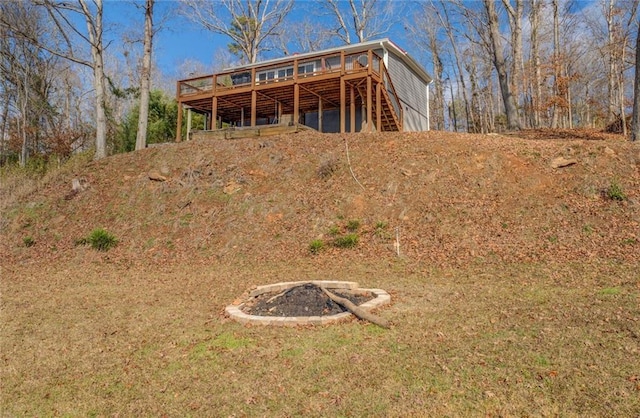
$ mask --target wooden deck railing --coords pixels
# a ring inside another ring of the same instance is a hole
[[[313,77],[330,74],[350,74],[370,71],[374,74],[381,77],[386,73],[381,57],[373,52],[374,51],[345,55],[337,53],[300,59],[294,58],[289,61],[276,64],[261,66],[182,80],[178,82],[178,96],[182,98],[209,93],[226,91],[246,87],[262,86],[287,81]]]

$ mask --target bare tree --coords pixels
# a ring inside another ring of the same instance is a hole
[[[505,7],[508,13],[509,23],[511,31],[511,47],[512,51],[511,70],[511,86],[512,92],[515,97],[516,104],[519,104],[519,100],[521,88],[524,84],[522,79],[523,71],[523,48],[522,25],[524,10],[524,0],[515,0],[515,7],[511,4],[511,0],[502,0]]]
[[[444,129],[444,94],[443,77],[444,65],[442,59],[442,45],[438,37],[438,32],[441,27],[439,24],[440,20],[437,14],[438,13],[433,3],[425,3],[424,8],[413,17],[413,22],[408,24],[406,30],[411,34],[415,44],[429,53],[433,67],[434,87],[434,93],[432,97],[432,103],[431,124],[436,130],[440,130]]]
[[[68,2],[53,0],[38,0],[36,4],[45,8],[52,22],[54,34],[62,39],[61,43],[54,45],[45,43],[40,39],[35,39],[27,33],[23,31],[17,34],[50,53],[78,64],[83,65],[91,69],[93,73],[93,85],[95,93],[96,117],[96,131],[95,142],[96,148],[95,159],[105,158],[107,154],[106,144],[107,128],[106,107],[105,103],[106,97],[106,87],[103,56],[104,52],[103,37],[103,7],[102,0],[93,0],[90,5],[87,0],[77,0],[77,2]],[[77,45],[71,40],[77,38],[85,41],[91,48],[91,59],[86,59],[79,55]],[[77,27],[77,21],[73,15],[79,16],[86,23],[86,32]]]
[[[622,131],[623,135],[627,135],[625,88],[625,72],[627,68],[627,47],[632,36],[632,29],[634,22],[638,26],[637,17],[640,0],[631,0],[624,3],[620,6],[621,10],[621,20],[618,24],[619,28],[618,42],[620,51],[617,55],[619,61],[617,79],[618,101],[620,114],[622,119]]]
[[[301,53],[321,50],[330,45],[333,34],[325,25],[307,16],[302,21],[290,22],[287,23],[287,32],[283,31],[279,37],[280,44],[280,48],[285,55],[290,55],[293,53]]]
[[[468,100],[466,83],[461,56],[458,46],[459,42],[455,36],[454,24],[448,10],[450,5],[446,4],[443,0],[440,0],[440,8],[441,12],[436,9],[439,18],[442,25],[445,30],[454,56],[455,64],[453,71],[456,76],[458,85],[463,97],[467,127],[467,131],[471,127],[473,118],[470,101]],[[457,8],[462,9],[462,13],[467,15],[468,22],[470,18],[469,11],[461,4],[457,4]]]
[[[540,50],[540,39],[539,35],[540,25],[540,17],[543,0],[530,0],[530,18],[531,30],[530,34],[531,54],[532,79],[531,106],[533,115],[533,127],[538,128],[541,124],[540,112],[542,97],[542,82]]]
[[[2,139],[5,140],[5,133],[20,141],[19,161],[21,165],[25,165],[30,155],[35,151],[43,150],[46,145],[43,140],[55,125],[56,109],[52,99],[56,75],[57,59],[32,42],[30,38],[41,40],[47,36],[48,29],[44,23],[42,14],[28,2],[7,2],[0,5],[0,31],[3,35],[0,41],[0,75],[2,79],[3,103]]]
[[[181,0],[182,8],[182,14],[195,23],[212,32],[224,35],[232,39],[228,49],[246,63],[255,63],[261,54],[271,48],[270,41],[276,42],[286,17],[292,9],[293,0],[222,0],[215,2],[207,0]]]
[[[501,38],[499,28],[499,22],[498,17],[493,0],[483,0],[487,17],[487,21],[489,28],[489,34],[491,43],[494,66],[497,73],[504,106],[507,119],[507,128],[510,130],[518,130],[521,128],[513,95],[511,91],[506,64],[503,52]]]
[[[151,60],[152,50],[153,28],[153,9],[155,0],[146,0],[144,9],[145,21],[144,30],[143,57],[141,78],[140,87],[140,101],[138,125],[135,150],[146,149],[146,142],[149,108],[149,100],[151,76]]]
[[[614,51],[614,12],[615,0],[609,0],[609,1],[605,10],[605,14],[607,22],[608,46],[609,53],[608,56],[609,73],[608,80],[608,122],[611,123],[615,121],[615,86],[616,62]]]
[[[637,23],[638,0],[609,0],[603,7],[603,14],[606,20],[606,28],[607,37],[603,55],[606,57],[608,67],[607,78],[607,99],[608,107],[607,120],[609,124],[614,123],[620,127],[623,134],[627,135],[627,128],[625,112],[626,107],[625,98],[625,72],[627,68],[626,57],[627,47],[631,38],[633,25]]]
[[[334,17],[337,27],[334,33],[346,44],[352,44],[352,33],[357,38],[357,42],[362,42],[376,38],[388,32],[392,24],[392,19],[394,12],[393,5],[390,1],[368,0],[350,0],[346,1],[334,0],[325,0],[325,6],[330,16]]]
[[[558,128],[561,97],[560,86],[561,84],[562,70],[560,54],[559,13],[559,7],[558,0],[552,0],[553,18],[553,78],[554,82],[553,84],[554,92],[551,128],[555,129]]]

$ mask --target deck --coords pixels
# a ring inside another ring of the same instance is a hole
[[[402,113],[393,84],[381,58],[372,49],[354,54],[336,53],[324,55],[306,56],[300,59],[294,56],[289,60],[279,60],[275,63],[245,67],[226,72],[178,81],[177,98],[179,105],[177,140],[181,138],[182,107],[207,115],[207,129],[215,130],[223,124],[244,127],[254,127],[264,125],[296,125],[302,123],[300,116],[311,113],[317,115],[318,130],[323,132],[323,116],[329,110],[337,110],[339,114],[339,132],[346,132],[347,124],[351,132],[356,130],[356,112],[361,112],[361,131],[402,131]]]

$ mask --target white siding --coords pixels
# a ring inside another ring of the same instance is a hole
[[[405,65],[401,59],[392,53],[388,53],[388,72],[402,104],[403,110],[403,131],[424,131],[429,129],[428,114],[428,84],[421,79],[414,71]]]

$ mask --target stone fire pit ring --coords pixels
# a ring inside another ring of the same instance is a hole
[[[265,316],[251,315],[242,311],[244,304],[264,293],[271,293],[282,292],[290,288],[307,284],[312,284],[319,287],[323,287],[330,291],[333,289],[367,293],[373,294],[374,298],[358,306],[368,311],[390,303],[391,299],[390,295],[385,291],[381,289],[365,289],[359,288],[358,282],[340,281],[297,281],[295,282],[284,282],[268,285],[258,286],[250,291],[245,300],[237,300],[233,304],[226,307],[225,312],[232,319],[243,324],[279,326],[320,325],[326,325],[346,320],[354,315],[350,312],[343,312],[338,314],[321,316],[298,316],[294,317],[280,316]]]

